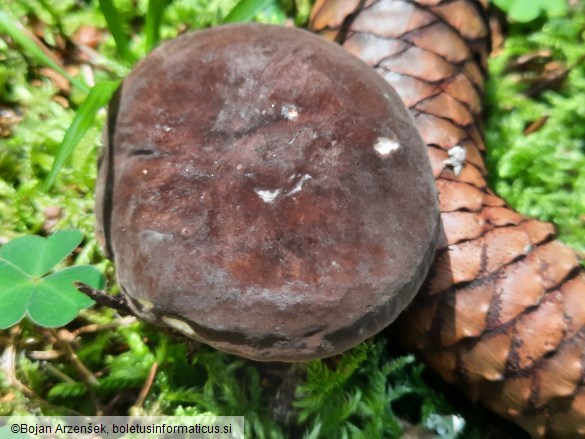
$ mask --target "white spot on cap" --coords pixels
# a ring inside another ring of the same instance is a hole
[[[399,143],[388,138],[384,137],[380,137],[375,141],[374,148],[376,152],[382,156],[387,156],[393,152],[397,151],[401,146]]]
[[[286,104],[281,107],[281,116],[290,121],[293,121],[297,119],[299,112],[296,106],[291,104]]]
[[[306,174],[301,177],[301,178],[297,183],[292,190],[289,191],[287,195],[291,195],[295,193],[300,192],[305,181],[306,181],[312,178],[310,175]]]
[[[266,190],[254,189],[255,193],[266,203],[271,203],[278,195],[281,191],[280,187],[279,189],[273,190],[274,191]]]

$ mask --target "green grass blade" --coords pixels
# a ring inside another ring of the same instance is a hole
[[[77,145],[86,133],[91,127],[99,110],[107,103],[120,84],[120,81],[103,81],[98,83],[93,87],[85,100],[78,109],[72,122],[68,129],[62,142],[59,147],[52,167],[46,180],[43,188],[45,192],[48,191],[54,182],[58,173]]]
[[[146,18],[145,28],[146,40],[146,49],[148,53],[160,43],[160,29],[163,15],[166,5],[166,0],[149,0]]]
[[[223,20],[223,23],[227,23],[244,22],[250,21],[255,15],[270,4],[273,0],[240,0],[234,7],[227,15]]]
[[[34,38],[22,25],[19,21],[12,18],[5,12],[0,11],[0,30],[7,34],[24,49],[25,53],[56,71],[63,76],[73,85],[82,91],[88,93],[90,89],[86,84],[70,75],[56,62],[42,50],[40,46],[41,42],[36,42]]]
[[[120,15],[112,1],[113,0],[99,0],[100,8],[106,20],[109,29],[115,41],[117,49],[122,59],[128,63],[132,63],[135,61],[135,57],[130,50],[127,36],[123,28],[123,24],[121,20]]]

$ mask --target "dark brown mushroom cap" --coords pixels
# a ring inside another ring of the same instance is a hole
[[[344,351],[389,325],[411,300],[422,283],[434,254],[439,218],[434,182],[427,154],[412,119],[393,89],[371,68],[333,44],[302,30],[246,23],[186,34],[161,46],[136,66],[110,106],[106,148],[100,167],[97,192],[98,233],[105,237],[110,254],[115,260],[119,283],[138,315],[154,322],[169,325],[216,348],[254,359],[295,361],[329,356]]]

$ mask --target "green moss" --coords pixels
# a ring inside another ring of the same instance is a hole
[[[502,53],[490,61],[491,78],[488,84],[486,138],[489,150],[488,161],[491,187],[514,207],[527,215],[554,222],[558,228],[560,239],[581,251],[585,251],[585,63],[585,45],[583,41],[585,26],[585,10],[582,4],[581,9],[569,17],[551,18],[540,30],[527,34],[525,27],[519,25],[513,26]],[[533,64],[532,69],[524,72],[505,73],[516,56],[537,53],[551,53]],[[536,80],[547,64],[549,68],[565,68],[569,71],[566,79],[548,84]],[[523,131],[534,122],[544,117],[548,117],[542,128],[526,136]],[[541,92],[529,95],[535,83],[544,87]]]
[[[99,129],[98,123],[76,151],[68,168],[63,174],[55,191],[45,195],[40,188],[51,166],[56,149],[72,119],[74,108],[63,108],[64,100],[57,89],[47,78],[40,76],[37,66],[15,47],[11,47],[4,41],[0,39],[0,56],[7,68],[4,72],[4,92],[0,98],[0,102],[11,110],[22,115],[22,120],[13,126],[9,137],[0,139],[0,239],[7,240],[25,233],[39,233],[47,225],[44,210],[55,205],[61,209],[60,218],[52,228],[76,227],[90,234],[93,228],[93,190],[96,173],[96,149],[99,139]]]

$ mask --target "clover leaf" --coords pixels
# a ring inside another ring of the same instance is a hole
[[[66,230],[57,232],[46,238],[31,235],[17,238],[0,247],[0,329],[5,329],[17,323],[28,314],[32,321],[40,326],[51,327],[63,326],[75,318],[79,311],[94,304],[93,300],[78,291],[72,283],[79,281],[98,289],[104,286],[104,276],[93,266],[74,266],[49,274],[51,270],[77,247],[84,237],[79,230]]]

